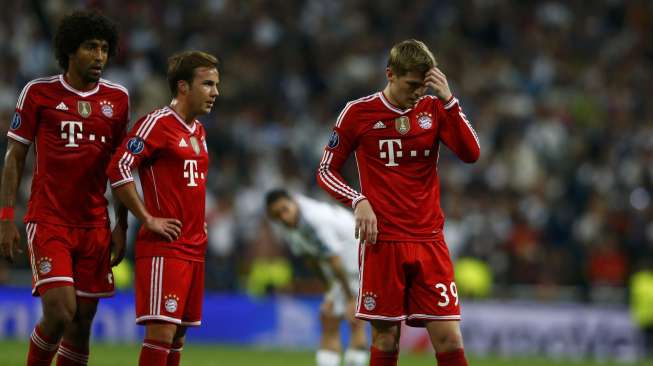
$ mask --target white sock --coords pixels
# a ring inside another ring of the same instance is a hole
[[[316,362],[317,366],[340,366],[340,354],[336,352],[328,350],[320,349],[316,352]]]
[[[344,366],[363,366],[367,364],[368,360],[368,352],[363,350],[348,348],[344,355]]]

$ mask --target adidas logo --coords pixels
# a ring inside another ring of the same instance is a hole
[[[378,121],[375,125],[374,123],[373,129],[381,129],[386,128],[386,126],[382,121]]]
[[[56,109],[59,110],[67,111],[68,109],[68,108],[63,101],[58,104],[60,105],[57,105]]]
[[[181,147],[188,147],[188,145],[184,139],[183,140],[183,136],[180,141],[178,146]]]

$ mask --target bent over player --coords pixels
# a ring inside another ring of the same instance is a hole
[[[443,233],[444,216],[439,204],[439,182],[437,166],[440,144],[444,144],[465,162],[470,163],[479,159],[480,150],[476,134],[449,88],[446,77],[438,68],[432,53],[424,43],[416,40],[407,40],[394,45],[391,50],[386,70],[387,84],[384,90],[348,103],[339,115],[318,169],[317,178],[320,185],[335,198],[354,209],[357,237],[365,244],[361,246],[361,280],[356,317],[370,321],[372,328],[372,341],[370,365],[397,365],[401,321],[405,320],[408,325],[426,327],[435,350],[438,366],[467,366],[459,325],[460,311],[452,265]],[[343,180],[339,171],[351,152],[355,152],[360,179],[361,193],[355,190]],[[425,95],[428,88],[433,89],[434,95]]]
[[[49,365],[57,352],[57,365],[84,365],[88,362],[90,329],[99,298],[113,295],[114,287],[111,266],[120,262],[124,254],[126,227],[126,211],[117,212],[117,222],[114,231],[110,231],[105,195],[107,179],[105,171],[112,154],[125,135],[129,117],[128,93],[124,87],[100,78],[109,57],[115,55],[118,38],[117,28],[110,20],[96,13],[78,12],[62,19],[54,40],[56,57],[64,74],[32,80],[25,86],[18,99],[16,110],[8,133],[9,141],[2,174],[2,188],[0,192],[0,241],[3,256],[12,262],[19,249],[18,244],[20,238],[14,222],[13,208],[29,145],[35,144],[35,160],[31,192],[25,218],[29,259],[33,278],[33,295],[41,297],[43,316],[31,334],[27,365]],[[112,242],[116,256],[111,263]]]
[[[111,161],[108,172],[113,192],[143,224],[137,236],[135,247],[135,266],[136,322],[146,326],[139,362],[140,366],[178,365],[187,327],[200,325],[201,319],[204,279],[204,261],[207,243],[207,234],[205,230],[205,211],[206,177],[209,161],[205,129],[195,117],[210,113],[218,93],[219,74],[217,69],[218,61],[214,56],[197,50],[174,55],[169,60],[167,77],[173,97],[170,105],[154,111],[142,118],[136,123]],[[144,202],[138,197],[131,171],[138,167]]]
[[[316,366],[339,366],[341,345],[340,332],[340,321],[346,318],[350,323],[350,346],[344,354],[344,366],[363,366],[367,361],[367,337],[363,322],[354,318],[354,305],[358,290],[358,247],[354,234],[354,219],[352,214],[343,208],[325,203],[300,195],[292,196],[282,188],[267,192],[266,205],[268,216],[282,227],[284,238],[294,255],[311,257],[317,259],[321,270],[328,283],[329,287],[320,309],[320,317],[322,328],[322,337],[320,347],[316,354]]]

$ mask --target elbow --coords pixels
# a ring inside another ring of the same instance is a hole
[[[466,163],[469,164],[475,163],[480,157],[480,149],[477,144],[477,146],[476,147],[468,152],[462,156],[461,155],[461,160]]]

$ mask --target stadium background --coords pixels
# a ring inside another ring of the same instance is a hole
[[[252,1],[220,0],[170,1],[5,1],[0,16],[0,122],[6,132],[20,88],[32,78],[58,73],[49,41],[60,16],[76,8],[96,7],[118,22],[121,35],[120,50],[103,77],[127,86],[131,94],[132,120],[169,101],[165,75],[166,57],[182,49],[202,49],[220,56],[221,93],[214,112],[202,120],[207,129],[211,158],[207,218],[210,236],[206,288],[220,297],[251,303],[268,300],[271,308],[288,299],[313,308],[321,285],[308,263],[290,257],[263,215],[262,203],[265,190],[281,186],[328,200],[315,183],[314,173],[334,118],[347,101],[383,88],[386,55],[392,43],[407,38],[418,38],[429,44],[479,135],[482,151],[480,162],[469,166],[459,162],[444,148],[439,162],[447,240],[457,261],[464,264],[458,279],[464,302],[481,306],[479,314],[496,314],[487,307],[500,302],[508,312],[527,303],[558,315],[561,303],[580,312],[615,311],[632,327],[636,349],[643,350],[642,335],[653,328],[653,315],[645,311],[653,290],[629,291],[629,284],[636,274],[653,276],[653,102],[653,2],[644,0],[560,1],[358,1],[322,0]],[[10,288],[29,286],[30,273],[25,256],[16,267],[0,262],[0,282],[9,300],[21,297]],[[26,202],[30,185],[29,163],[21,186],[19,202]],[[0,322],[1,336],[17,336],[15,321]],[[552,355],[538,346],[525,353]],[[588,351],[589,358],[611,357],[598,351]],[[350,164],[346,175],[355,182],[355,167]],[[634,321],[629,321],[629,304],[645,304],[633,307]],[[3,320],[12,318],[6,301]],[[286,344],[290,347],[311,348],[311,344]],[[33,306],[30,298],[20,298],[26,306]],[[128,295],[129,278],[124,278],[125,291]]]

